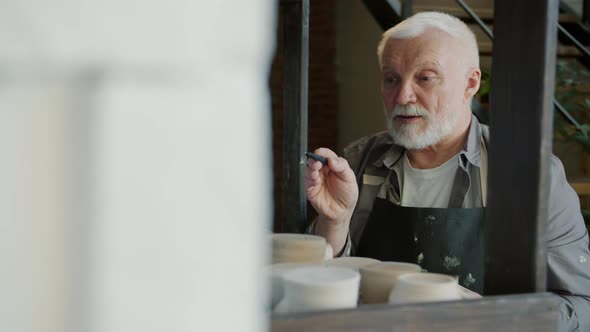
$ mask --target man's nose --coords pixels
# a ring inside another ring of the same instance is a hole
[[[398,92],[395,98],[395,100],[396,104],[400,104],[403,105],[411,103],[416,102],[416,96],[412,87],[411,82],[406,82],[401,84]]]

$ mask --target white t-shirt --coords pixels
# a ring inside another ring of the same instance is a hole
[[[451,192],[459,162],[459,153],[443,164],[433,169],[416,169],[412,167],[405,153],[403,159],[403,176],[401,200],[401,205],[411,207],[447,208],[449,203]]]

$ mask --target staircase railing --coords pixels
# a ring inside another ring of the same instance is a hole
[[[462,0],[456,0],[459,6],[461,6],[464,10],[478,25],[485,33],[489,37],[492,42],[494,40],[492,31],[489,28],[469,6]],[[553,104],[556,109],[564,116],[564,118],[578,130],[581,129],[580,125],[558,101],[553,97]],[[574,37],[570,34],[557,22],[557,26],[560,32],[570,40],[576,47],[579,50],[586,56],[590,58],[590,52]]]
[[[466,3],[461,0],[457,0],[457,2],[462,8],[479,26],[489,38],[493,41],[493,34],[491,30],[489,28],[479,17]]]
[[[586,57],[590,58],[590,52],[572,35],[560,24],[558,22],[557,26],[559,31],[560,32],[572,42],[577,49],[583,53]]]

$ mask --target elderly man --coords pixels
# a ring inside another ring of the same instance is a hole
[[[471,102],[480,85],[479,55],[475,37],[465,24],[456,18],[442,13],[420,13],[402,22],[384,33],[378,49],[381,72],[381,86],[388,130],[356,141],[345,149],[343,158],[326,148],[316,149],[316,153],[329,159],[326,166],[309,158],[305,172],[306,197],[320,215],[308,230],[326,238],[337,255],[351,255],[372,257],[384,260],[416,262],[428,271],[457,275],[462,285],[478,292],[483,292],[483,229],[486,194],[487,147],[490,130],[472,115]],[[590,255],[588,251],[588,235],[581,216],[577,195],[567,183],[561,163],[554,155],[551,160],[551,195],[547,233],[548,259],[548,289],[562,295],[563,301],[560,325],[562,330],[590,330]]]

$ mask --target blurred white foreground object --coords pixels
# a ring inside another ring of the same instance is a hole
[[[275,42],[277,1],[265,0],[235,0],[201,1],[156,0],[144,2],[122,0],[78,1],[9,0],[0,2],[0,154],[0,332],[265,331],[268,325],[264,309],[268,291],[263,281],[263,268],[270,256],[263,237],[271,227],[272,180],[268,75]]]

